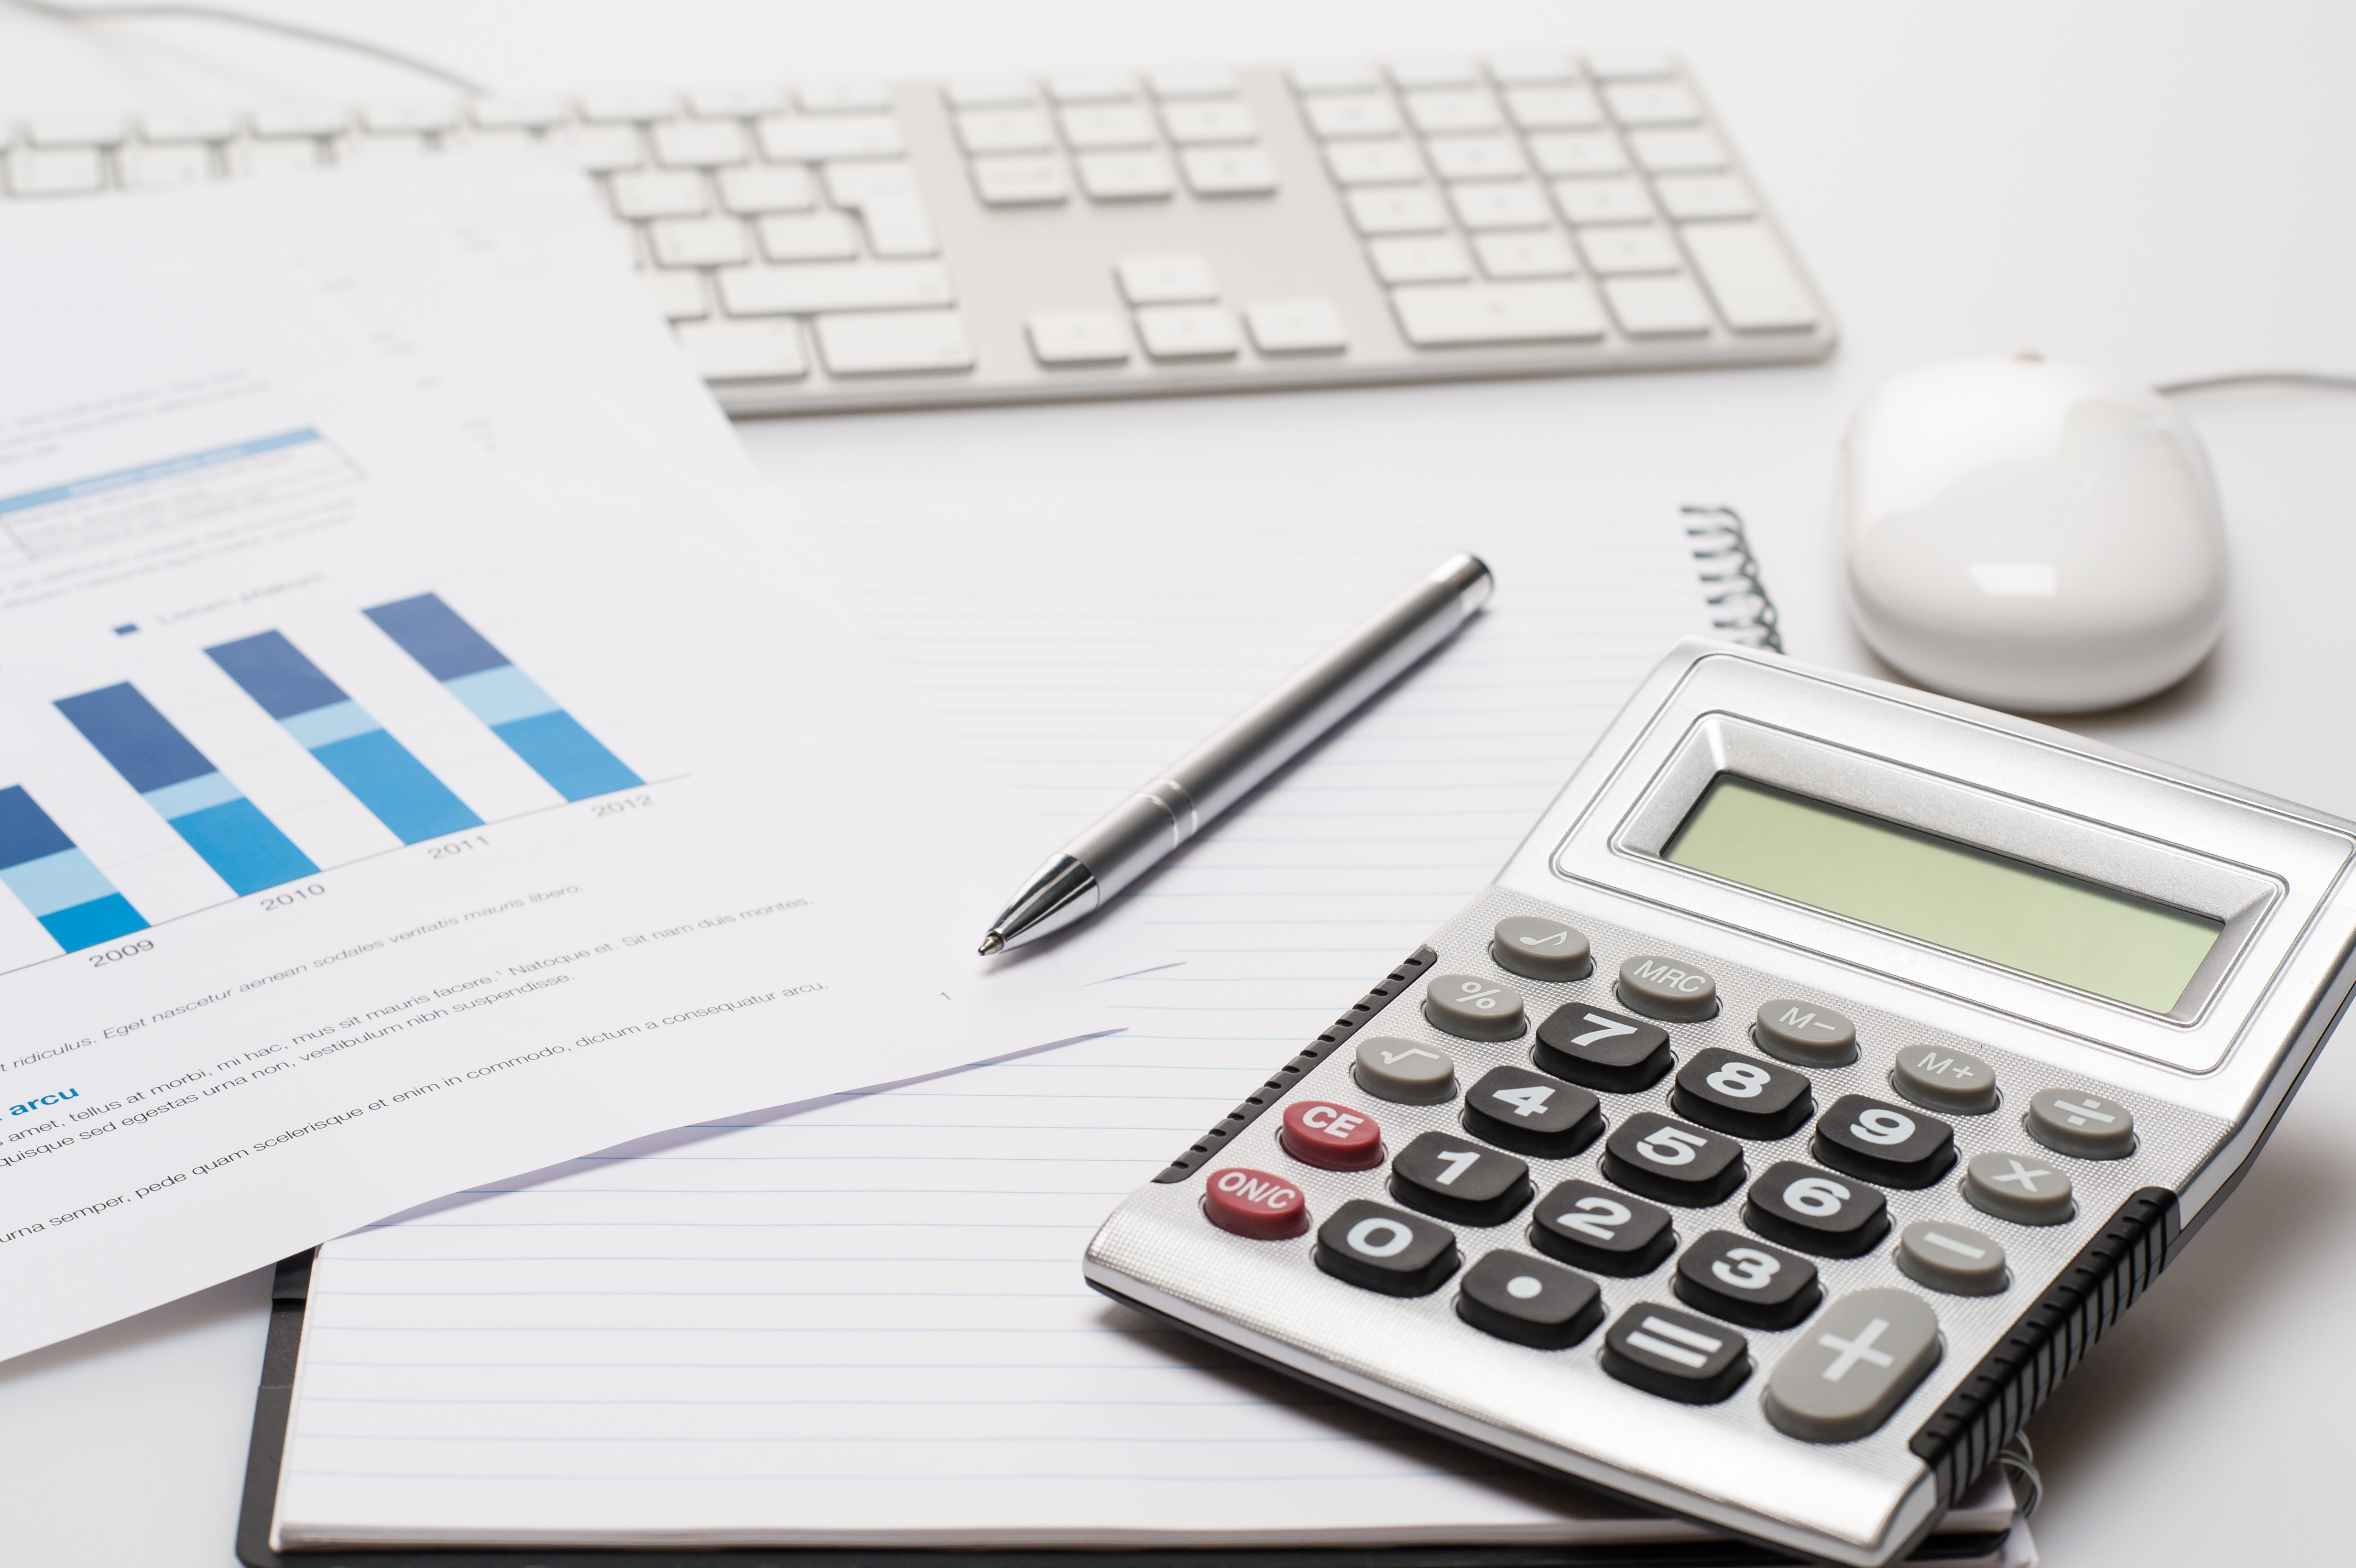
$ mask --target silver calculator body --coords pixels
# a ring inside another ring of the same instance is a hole
[[[1086,1275],[1098,1290],[1261,1361],[1480,1448],[1799,1554],[1871,1568],[1906,1552],[2236,1186],[2350,996],[2356,826],[2029,721],[1748,649],[1689,639],[1651,674],[1491,886],[1290,1064],[1108,1219],[1087,1251]],[[1812,1273],[1807,1289],[1771,1304],[1743,1300],[1743,1285]],[[1645,1244],[1628,1253],[1632,1214],[1666,1217]],[[1731,1163],[1697,1186],[1674,1185],[1719,1158]],[[1559,960],[1583,936],[1587,971]]]

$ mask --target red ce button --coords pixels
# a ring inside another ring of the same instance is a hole
[[[1286,1106],[1278,1140],[1287,1154],[1305,1163],[1327,1169],[1352,1170],[1372,1168],[1382,1162],[1381,1129],[1370,1115],[1349,1107],[1327,1102],[1301,1101]]]

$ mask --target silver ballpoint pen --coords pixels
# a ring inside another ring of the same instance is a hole
[[[1494,582],[1487,565],[1471,554],[1458,554],[1446,560],[1071,841],[1036,872],[992,924],[978,949],[985,956],[1038,939],[1085,917],[1217,817],[1256,785],[1452,635],[1490,597]]]

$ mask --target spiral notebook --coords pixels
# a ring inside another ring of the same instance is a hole
[[[1489,879],[1639,678],[1676,637],[1698,632],[1774,646],[1773,611],[1734,514],[1659,495],[1483,486],[1431,491],[905,487],[797,491],[781,497],[813,571],[829,575],[883,657],[932,701],[973,755],[944,768],[945,829],[1014,833],[1044,853],[1446,553],[1472,549],[1497,571],[1493,606],[1451,644],[1118,901],[1077,943],[1155,936],[1168,962],[1105,985],[1127,1032],[1045,1053],[674,1132],[427,1206],[335,1243],[284,1275],[241,1550],[257,1566],[369,1547],[368,1563],[453,1563],[448,1548],[531,1546],[534,1565],[743,1547],[765,1563],[826,1547],[830,1561],[907,1561],[907,1548],[1087,1551],[1221,1548],[1306,1563],[1378,1544],[1398,1563],[1463,1563],[1468,1546],[1519,1562],[1735,1562],[1766,1555],[1593,1493],[1541,1480],[1212,1351],[1094,1296],[1076,1264],[1094,1225]],[[2008,1489],[1991,1479],[1924,1550],[1949,1561],[2031,1562]],[[992,770],[1037,811],[1022,823],[958,822],[953,773],[962,764]]]

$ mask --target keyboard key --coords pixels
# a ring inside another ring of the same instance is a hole
[[[1646,172],[1655,175],[1717,172],[1729,166],[1729,158],[1723,144],[1707,129],[1647,131],[1633,133],[1628,140],[1638,163]]]
[[[857,234],[851,221],[844,213],[824,212],[800,216],[776,216],[761,219],[756,225],[763,253],[771,261],[784,262],[844,261],[858,256]]]
[[[1472,59],[1458,58],[1429,58],[1391,63],[1387,72],[1390,80],[1400,90],[1477,87],[1483,80],[1478,67]]]
[[[1435,192],[1424,187],[1374,187],[1348,190],[1344,198],[1359,233],[1368,236],[1444,232],[1448,227],[1447,216]]]
[[[682,348],[698,375],[708,380],[798,379],[807,376],[809,368],[798,325],[791,321],[714,321],[686,322],[675,330]]]
[[[749,119],[780,112],[786,107],[787,96],[784,88],[772,84],[718,85],[694,91],[689,96],[690,113],[705,120]]]
[[[1602,81],[1640,80],[1673,77],[1676,74],[1676,65],[1673,57],[1662,51],[1650,49],[1618,49],[1589,55],[1586,62],[1589,74]]]
[[[905,141],[896,120],[888,115],[843,114],[786,119],[766,118],[757,125],[757,135],[765,156],[776,162],[821,162],[836,158],[897,157],[905,153]]]
[[[1326,148],[1324,154],[1330,174],[1335,182],[1344,187],[1419,183],[1424,177],[1424,167],[1410,144],[1394,139],[1352,143],[1337,143]]]
[[[728,211],[743,216],[809,211],[817,205],[816,187],[807,168],[796,165],[722,169],[717,176],[721,204]]]
[[[1690,124],[1701,120],[1700,105],[1690,91],[1679,82],[1622,82],[1607,85],[1604,94],[1614,119],[1630,127]]]
[[[1142,108],[1131,105],[1091,105],[1061,109],[1057,114],[1065,142],[1075,149],[1087,150],[1151,147],[1157,142],[1152,121]]]
[[[1437,1290],[1460,1267],[1461,1258],[1453,1233],[1441,1225],[1410,1213],[1360,1199],[1344,1203],[1318,1230],[1314,1261],[1319,1270],[1358,1287],[1395,1296],[1421,1296]]]
[[[1756,207],[1746,185],[1732,176],[1693,175],[1655,178],[1653,187],[1664,210],[1672,218],[1683,221],[1741,219],[1755,216]]]
[[[1594,1331],[1604,1317],[1600,1287],[1591,1280],[1556,1264],[1514,1252],[1501,1250],[1487,1253],[1465,1274],[1456,1303],[1457,1315],[1466,1323],[1494,1336],[1534,1349],[1558,1349],[1578,1344]]]
[[[1591,271],[1605,276],[1677,272],[1683,264],[1677,250],[1665,232],[1655,225],[1644,225],[1586,229],[1580,232],[1577,240]]]
[[[1667,1211],[1587,1181],[1572,1180],[1558,1184],[1540,1200],[1533,1215],[1530,1241],[1544,1253],[1589,1271],[1614,1277],[1637,1277],[1653,1271],[1674,1252],[1676,1240]]]
[[[1525,174],[1526,165],[1513,138],[1501,135],[1468,135],[1434,138],[1425,144],[1433,168],[1442,179],[1451,181],[1511,178]]]
[[[1602,1008],[1572,1002],[1556,1010],[1539,1028],[1532,1056],[1538,1067],[1557,1076],[1603,1093],[1633,1093],[1649,1086],[1668,1072],[1675,1061],[1666,1032],[1653,1023]]]
[[[127,137],[129,128],[125,118],[118,114],[100,112],[55,112],[33,116],[27,124],[27,144],[37,148],[101,148],[117,145]]]
[[[1638,955],[1622,961],[1615,987],[1620,999],[1634,1010],[1654,1018],[1689,1021],[1711,1018],[1718,1010],[1717,988],[1711,976],[1690,964],[1660,955]]]
[[[1378,92],[1312,97],[1304,101],[1303,109],[1313,134],[1323,140],[1351,139],[1392,136],[1402,128],[1398,113],[1389,99]]]
[[[1001,156],[973,159],[969,167],[978,197],[986,205],[992,207],[1056,205],[1069,199],[1069,179],[1063,161],[1058,157]]]
[[[231,174],[241,177],[270,176],[307,172],[319,166],[320,157],[317,143],[306,140],[234,143],[225,152],[225,164]]]
[[[2026,1118],[2027,1129],[2040,1144],[2064,1154],[2085,1159],[2116,1159],[2136,1151],[2133,1115],[2122,1104],[2081,1091],[2049,1089],[2038,1092],[2031,1098]]]
[[[1354,1079],[1361,1089],[1376,1098],[1404,1104],[1440,1104],[1454,1097],[1453,1058],[1440,1048],[1394,1037],[1376,1036],[1360,1040],[1354,1052]]]
[[[1527,132],[1580,131],[1593,129],[1603,124],[1601,111],[1592,93],[1579,87],[1515,88],[1505,94],[1506,108],[1515,125]]]
[[[1746,1341],[1739,1332],[1674,1309],[1640,1304],[1626,1309],[1607,1333],[1601,1364],[1611,1376],[1646,1392],[1687,1404],[1709,1404],[1723,1401],[1746,1381],[1751,1371]]]
[[[1367,253],[1377,277],[1387,283],[1465,282],[1472,277],[1471,261],[1462,244],[1453,237],[1377,239],[1367,243]]]
[[[1182,253],[1125,256],[1116,263],[1115,275],[1124,300],[1132,305],[1210,302],[1217,298],[1217,286],[1206,261],[1197,254]]]
[[[1055,144],[1046,113],[1033,108],[960,111],[954,119],[959,144],[968,154],[980,155],[1047,151]]]
[[[914,258],[936,255],[939,248],[923,200],[916,195],[878,195],[855,205],[867,231],[870,252],[882,258]]]
[[[1804,1074],[1718,1047],[1697,1052],[1678,1073],[1669,1104],[1680,1116],[1736,1136],[1757,1139],[1781,1138],[1800,1128],[1815,1110],[1810,1083]]]
[[[1219,1229],[1253,1240],[1280,1240],[1304,1234],[1310,1227],[1310,1213],[1303,1195],[1296,1186],[1280,1177],[1245,1168],[1229,1167],[1212,1173],[1206,1180],[1202,1208],[1206,1218]]]
[[[1919,1283],[1947,1294],[1974,1296],[1999,1294],[2010,1285],[2004,1251],[1997,1242],[1976,1230],[1944,1221],[1918,1221],[1904,1227],[1894,1260],[1901,1271]]]
[[[1320,1168],[1341,1170],[1371,1169],[1382,1164],[1381,1130],[1375,1118],[1364,1112],[1332,1102],[1290,1101],[1282,1114],[1279,1145],[1292,1157]]]
[[[1232,71],[1217,68],[1188,67],[1161,69],[1148,73],[1148,84],[1155,98],[1165,101],[1216,99],[1234,97],[1239,89],[1237,80]]]
[[[1137,85],[1133,78],[1119,72],[1090,70],[1061,72],[1049,77],[1046,86],[1049,98],[1058,104],[1092,104],[1125,102],[1137,98]]]
[[[1164,200],[1175,193],[1175,175],[1167,157],[1157,152],[1141,153],[1083,153],[1076,158],[1080,185],[1090,199],[1100,201]]]
[[[731,315],[803,315],[825,312],[900,309],[952,303],[954,294],[947,272],[936,262],[885,261],[851,264],[829,263],[729,269],[718,274],[723,300]],[[807,219],[773,219],[762,220],[765,233],[774,226],[810,221]],[[831,368],[835,356],[824,356]]]
[[[591,123],[643,123],[669,119],[677,112],[678,103],[675,95],[662,91],[609,90],[583,94],[580,102],[581,118]]]
[[[1874,1249],[1888,1232],[1890,1222],[1883,1196],[1860,1182],[1846,1179],[1798,1162],[1783,1160],[1772,1166],[1749,1189],[1742,1221],[1758,1233],[1788,1247],[1826,1257],[1858,1257]]]
[[[1730,325],[1739,333],[1808,330],[1818,323],[1817,311],[1774,237],[1760,223],[1698,223],[1683,229],[1683,236],[1704,282]]]
[[[841,377],[970,370],[975,363],[974,351],[960,317],[955,311],[937,310],[819,316],[814,322],[820,357],[830,373]]]
[[[671,168],[713,168],[742,164],[748,159],[750,149],[743,126],[734,120],[675,121],[655,125],[651,132],[656,162]]]
[[[1137,327],[1148,355],[1159,362],[1228,358],[1240,352],[1240,343],[1233,319],[1221,308],[1201,305],[1160,305],[1141,308],[1136,312]]]
[[[349,123],[349,111],[337,104],[289,104],[262,107],[252,112],[249,121],[253,135],[264,139],[327,137],[342,133]]]
[[[117,171],[121,184],[126,188],[151,188],[201,182],[210,177],[213,171],[211,149],[201,143],[130,146],[117,154]]]
[[[1997,1105],[1997,1076],[1993,1068],[1980,1059],[1952,1048],[1918,1045],[1898,1051],[1889,1080],[1901,1097],[1929,1109],[1969,1115],[1985,1114]]]
[[[711,267],[737,265],[751,260],[751,245],[743,222],[732,218],[664,219],[649,224],[649,245],[657,262],[667,267]]]
[[[1490,1227],[1505,1222],[1531,1202],[1533,1193],[1526,1163],[1509,1154],[1481,1147],[1466,1136],[1429,1131],[1411,1140],[1394,1158],[1388,1189],[1394,1200],[1411,1209],[1462,1224]]]
[[[1861,1437],[1879,1427],[1940,1360],[1943,1349],[1936,1317],[1929,1305],[1904,1290],[1876,1288],[1853,1293],[1836,1301],[1818,1323],[1786,1351],[1771,1375],[1762,1403],[1769,1420],[1787,1435],[1814,1443],[1840,1443]]]
[[[1747,1327],[1769,1329],[1787,1328],[1806,1318],[1822,1302],[1816,1267],[1801,1257],[1762,1245],[1751,1238],[1716,1229],[1695,1240],[1679,1257],[1673,1287],[1680,1299],[1701,1312]]]
[[[889,111],[893,105],[890,89],[883,82],[849,80],[807,84],[797,89],[794,95],[796,105],[805,113],[819,115]]]
[[[1647,1197],[1681,1207],[1705,1207],[1718,1203],[1740,1186],[1747,1174],[1740,1144],[1731,1139],[1674,1120],[1657,1113],[1646,1112],[1631,1116],[1606,1142],[1601,1168],[1607,1180]]]
[[[156,145],[225,142],[236,137],[240,123],[234,112],[225,109],[192,107],[149,112],[140,118],[140,132],[143,141]]]
[[[1509,87],[1575,82],[1578,79],[1577,68],[1569,56],[1562,54],[1521,54],[1490,59],[1488,62],[1489,76],[1497,82]]]
[[[1542,229],[1551,227],[1551,219],[1545,202],[1536,187],[1526,182],[1502,182],[1455,186],[1448,192],[1459,222],[1466,229],[1477,233],[1485,231]]]
[[[1603,292],[1623,332],[1634,338],[1652,338],[1707,336],[1713,323],[1700,293],[1688,279],[1679,276],[1606,278]]]
[[[1519,995],[1502,983],[1473,976],[1452,974],[1433,976],[1428,984],[1422,1008],[1424,1018],[1435,1028],[1460,1038],[1479,1040],[1497,1040],[1515,1038],[1526,1031],[1527,1024],[1524,1004]]]
[[[1341,316],[1330,302],[1321,299],[1292,299],[1253,302],[1244,309],[1246,327],[1255,347],[1263,355],[1276,356],[1340,353],[1347,348],[1347,334]]]
[[[1856,1026],[1846,1016],[1815,1003],[1789,998],[1777,998],[1763,1002],[1756,1013],[1752,1034],[1753,1041],[1768,1055],[1803,1066],[1824,1068],[1846,1065],[1857,1060]]]
[[[1195,196],[1206,197],[1274,195],[1279,186],[1274,164],[1258,148],[1192,148],[1182,151],[1181,161],[1188,187]]]
[[[595,175],[638,168],[645,159],[644,146],[637,129],[626,125],[571,127],[558,133],[556,139],[584,169]]]
[[[1539,1158],[1567,1158],[1581,1151],[1601,1135],[1605,1125],[1596,1095],[1564,1082],[1515,1066],[1499,1066],[1487,1072],[1466,1093],[1462,1121],[1468,1131],[1490,1143]]]
[[[336,142],[336,162],[347,165],[410,160],[423,156],[430,150],[423,133],[369,133],[347,135]]]
[[[439,133],[455,128],[461,123],[460,106],[446,101],[412,101],[372,103],[361,110],[361,122],[369,132],[385,134]]]
[[[700,216],[710,210],[710,187],[702,174],[688,171],[638,171],[616,174],[606,182],[609,199],[617,217],[635,220]]]
[[[539,141],[530,132],[519,129],[505,129],[462,128],[441,134],[438,144],[441,151],[507,151],[532,147]]]
[[[1503,122],[1496,104],[1485,91],[1475,89],[1462,91],[1419,91],[1405,94],[1408,115],[1418,130],[1429,136],[1496,129]]]
[[[1536,980],[1564,982],[1584,978],[1592,969],[1591,951],[1587,934],[1558,921],[1540,916],[1510,916],[1500,920],[1494,926],[1489,950],[1492,959],[1508,971]]]
[[[1884,1186],[1912,1189],[1929,1187],[1949,1170],[1956,1160],[1952,1130],[1946,1124],[1922,1113],[1859,1095],[1847,1095],[1836,1101],[1818,1124],[1814,1147],[1815,1157],[1831,1167]]]
[[[81,194],[102,190],[106,181],[102,152],[95,148],[66,148],[48,150],[19,148],[7,155],[8,191],[17,197]]]
[[[475,125],[483,129],[547,131],[562,124],[568,116],[568,108],[562,99],[551,96],[500,96],[474,100],[470,106],[470,116]]]
[[[1166,102],[1161,109],[1162,122],[1172,142],[1181,145],[1204,145],[1247,143],[1257,138],[1256,125],[1249,112],[1240,104],[1224,101]]]
[[[1046,367],[1100,366],[1124,363],[1132,356],[1128,325],[1115,313],[1100,309],[1034,313],[1026,322],[1026,335],[1036,360]]]
[[[1289,70],[1289,80],[1294,91],[1303,95],[1357,91],[1379,87],[1382,80],[1380,73],[1367,64],[1353,62],[1324,62],[1297,66]]]
[[[1976,1155],[1966,1164],[1963,1189],[1967,1201],[1983,1211],[2023,1225],[2048,1225],[2067,1222],[2076,1212],[2069,1177],[2040,1158],[2000,1151]]]
[[[1556,202],[1566,219],[1574,224],[1595,224],[1649,221],[1655,214],[1640,183],[1630,178],[1584,178],[1555,181],[1553,187]]]
[[[1037,90],[1031,81],[1021,78],[999,77],[969,79],[950,82],[944,87],[942,94],[953,110],[1020,107],[1033,104],[1038,101]]]
[[[1580,177],[1624,173],[1628,164],[1618,140],[1606,133],[1561,132],[1529,137],[1527,144],[1532,160],[1542,173],[1549,176]]]
[[[877,199],[922,196],[911,166],[904,160],[830,161],[823,168],[824,184],[830,199],[838,207],[858,209]]]
[[[639,280],[665,317],[674,322],[701,318],[709,315],[710,304],[705,284],[701,275],[692,272],[649,271],[639,273]]]

